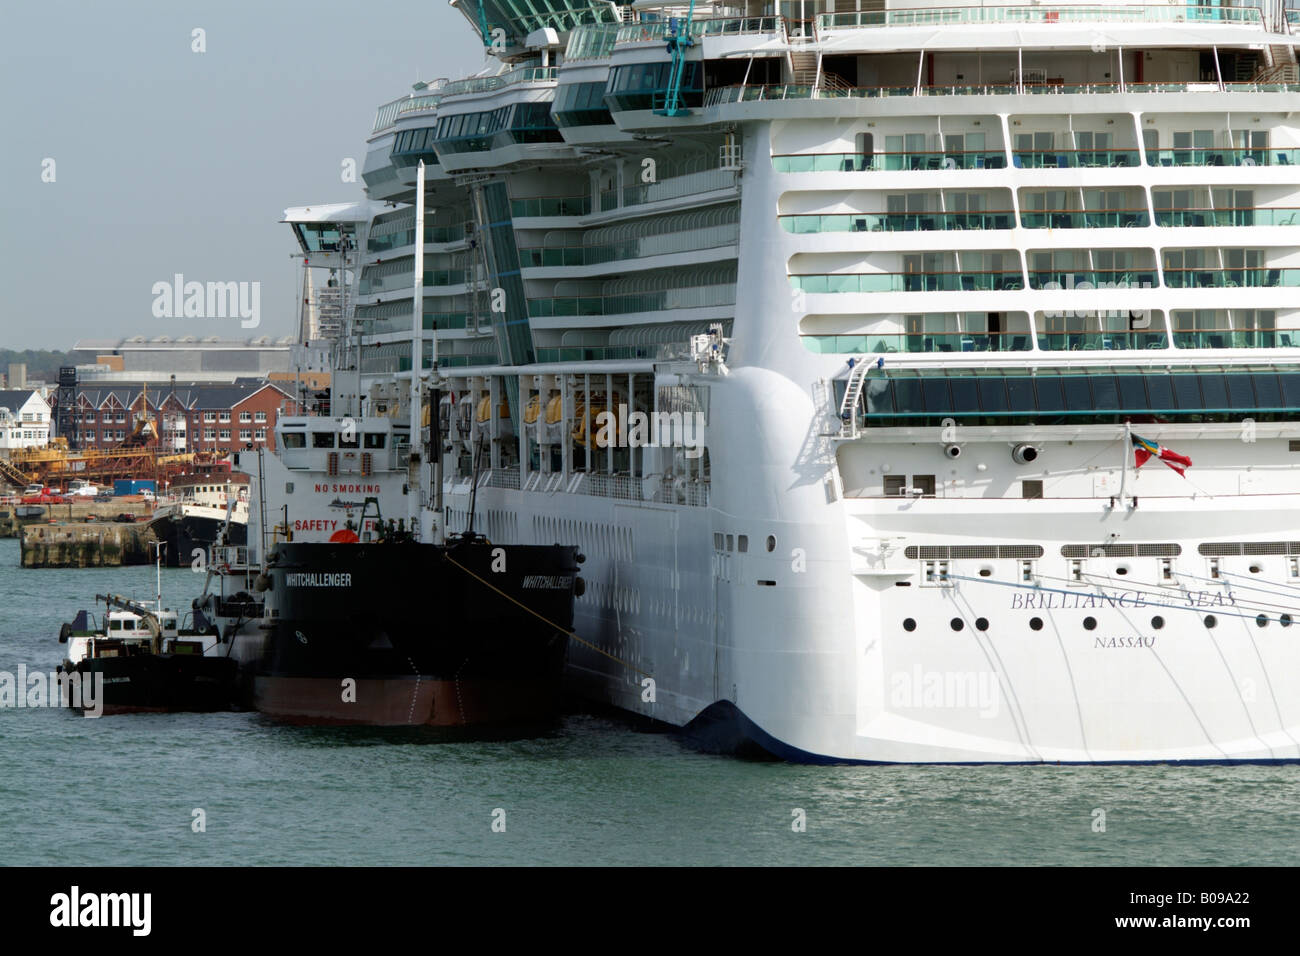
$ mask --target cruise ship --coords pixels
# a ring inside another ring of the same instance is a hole
[[[1300,138],[1295,40],[1300,15],[1278,4],[1096,3],[937,4],[868,0],[714,3],[452,0],[488,64],[474,77],[429,80],[378,108],[363,165],[364,195],[285,213],[310,267],[337,266],[363,413],[410,423],[402,495],[422,541],[469,530],[521,544],[577,543],[588,558],[566,666],[569,685],[584,697],[682,729],[710,748],[810,762],[1011,763],[1227,762],[1300,760]]]

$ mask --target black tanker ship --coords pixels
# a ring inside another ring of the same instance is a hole
[[[574,546],[494,545],[481,536],[452,537],[444,544],[418,543],[399,533],[383,540],[351,543],[278,543],[270,553],[265,574],[265,642],[252,679],[253,706],[274,718],[295,723],[458,726],[528,723],[552,717],[557,711],[562,672],[576,598],[583,586],[577,574],[582,557]]]

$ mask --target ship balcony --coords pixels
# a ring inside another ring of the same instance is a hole
[[[1240,268],[1206,269],[1187,268],[1177,269],[1166,268],[1164,272],[1165,284],[1171,288],[1268,288],[1300,286],[1300,268]]]
[[[1205,329],[1196,328],[1192,329],[1175,329],[1173,336],[1175,346],[1180,349],[1227,349],[1290,348],[1300,346],[1300,330],[1271,328],[1215,328]]]
[[[1167,227],[1231,227],[1292,226],[1300,224],[1300,207],[1243,207],[1231,208],[1195,207],[1163,208],[1156,207],[1155,212],[1156,225]]]
[[[635,221],[608,229],[628,235],[619,241],[579,245],[551,245],[539,247],[523,247],[519,249],[520,266],[526,269],[595,266],[614,263],[621,269],[634,266],[633,260],[734,247],[739,239],[739,226],[736,222],[707,226],[702,224],[689,230],[638,236],[633,235],[634,230],[645,227],[643,221]],[[566,239],[583,237],[570,235],[560,237]],[[703,220],[705,215],[693,214],[695,218]],[[720,212],[725,208],[717,207]]]
[[[557,67],[527,66],[492,76],[468,78],[447,83],[440,89],[439,94],[444,105],[451,100],[484,93],[495,92],[509,87],[539,84],[546,85],[554,84],[559,76]]]
[[[409,227],[377,235],[372,231],[367,241],[367,254],[381,253],[390,256],[403,251],[408,255],[412,255],[415,242],[415,229],[413,221]],[[425,252],[440,251],[428,247],[435,246],[450,247],[465,241],[464,223],[452,225],[426,225],[424,232]]]
[[[1010,271],[912,272],[898,273],[887,272],[869,273],[795,274],[789,276],[791,287],[811,294],[830,293],[926,292],[933,291],[958,292],[1018,290],[1024,288],[1024,278],[1020,270]]]
[[[964,212],[920,212],[804,214],[783,214],[777,218],[785,231],[797,234],[848,232],[899,232],[949,230],[1007,230],[1013,228],[1015,213],[1011,208]]]
[[[510,202],[512,219],[586,216],[591,213],[592,205],[590,195],[558,196],[512,198]]]
[[[528,297],[529,314],[531,318],[547,318],[592,316],[611,317],[670,311],[731,307],[735,301],[735,281],[728,283],[676,288],[625,294],[601,294],[543,297]]]
[[[1040,290],[1120,288],[1151,288],[1159,285],[1158,276],[1155,270],[1127,269],[1094,269],[1090,270],[1069,270],[1029,271],[1029,288]]]
[[[1000,169],[1007,166],[1006,154],[1002,150],[952,151],[925,151],[777,154],[772,156],[773,170],[780,173],[841,172],[870,171],[914,171]]]
[[[412,287],[414,280],[413,268],[409,267],[405,271],[383,276],[362,279],[359,286],[358,294],[363,296],[398,290],[407,290]],[[461,269],[436,269],[424,271],[423,286],[428,287],[462,286],[472,279],[471,272]]]
[[[1080,149],[1017,150],[1012,154],[1015,167],[1040,169],[1049,168],[1071,169],[1084,168],[1133,167],[1141,165],[1140,152],[1136,149],[1089,148]]]
[[[1188,148],[1147,149],[1147,165],[1168,167],[1197,166],[1293,166],[1300,164],[1300,148],[1289,147],[1281,148]]]
[[[837,335],[802,335],[802,342],[809,351],[822,354],[946,353],[966,352],[1018,352],[1032,349],[1033,340],[1026,327],[1022,330],[999,333],[980,332],[895,332]]]
[[[1105,329],[1097,328],[1072,331],[1045,331],[1040,329],[1037,335],[1037,346],[1040,351],[1094,351],[1162,349],[1168,348],[1168,335],[1162,327],[1148,330]]]
[[[362,333],[366,335],[386,335],[390,334],[409,335],[412,328],[412,307],[409,299],[405,304],[405,315],[380,318],[368,318],[359,314],[356,320],[361,326]],[[471,313],[459,312],[427,312],[423,313],[423,329],[428,332],[461,332],[473,327],[475,317]],[[478,318],[480,326],[488,325],[489,316],[485,313]]]
[[[682,34],[696,38],[753,35],[788,35],[790,28],[788,18],[772,15],[764,16],[716,17],[678,21],[677,28]],[[640,22],[623,24],[617,28],[613,45],[604,55],[611,53],[614,46],[638,46],[647,44],[664,45],[670,22],[666,20],[647,20]]]
[[[1150,225],[1150,215],[1145,208],[1099,210],[1063,209],[1044,211],[1025,211],[1021,213],[1021,226],[1029,229],[1096,228],[1131,228],[1146,227]]]

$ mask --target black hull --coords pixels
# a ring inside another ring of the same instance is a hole
[[[83,681],[93,681],[96,674],[103,674],[103,715],[139,712],[208,712],[232,709],[236,691],[237,665],[235,661],[222,657],[206,657],[195,654],[136,654],[119,657],[104,657],[81,661],[71,669],[83,675]]]
[[[166,516],[157,518],[151,523],[155,536],[166,545],[162,560],[167,567],[182,567],[191,566],[197,558],[195,551],[199,551],[206,562],[209,547],[214,544],[225,525],[224,519],[186,515],[179,517]],[[245,546],[247,542],[247,525],[230,522],[226,544],[234,546]]]
[[[265,594],[270,622],[266,650],[253,678],[254,707],[271,716],[291,722],[333,724],[468,726],[548,719],[557,709],[578,568],[575,548],[557,546],[495,546],[480,542],[438,546],[407,542],[386,544],[279,544],[270,559],[271,588]]]

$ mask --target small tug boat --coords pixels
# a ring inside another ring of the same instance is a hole
[[[62,626],[58,640],[68,645],[67,657],[57,671],[81,674],[83,681],[103,675],[103,714],[232,710],[236,690],[237,662],[224,654],[216,630],[199,611],[192,614],[190,627],[178,627],[178,613],[162,606],[161,597],[153,607],[114,594],[96,595],[96,600],[105,604],[105,614],[98,621],[86,609],[79,612],[74,620]]]

